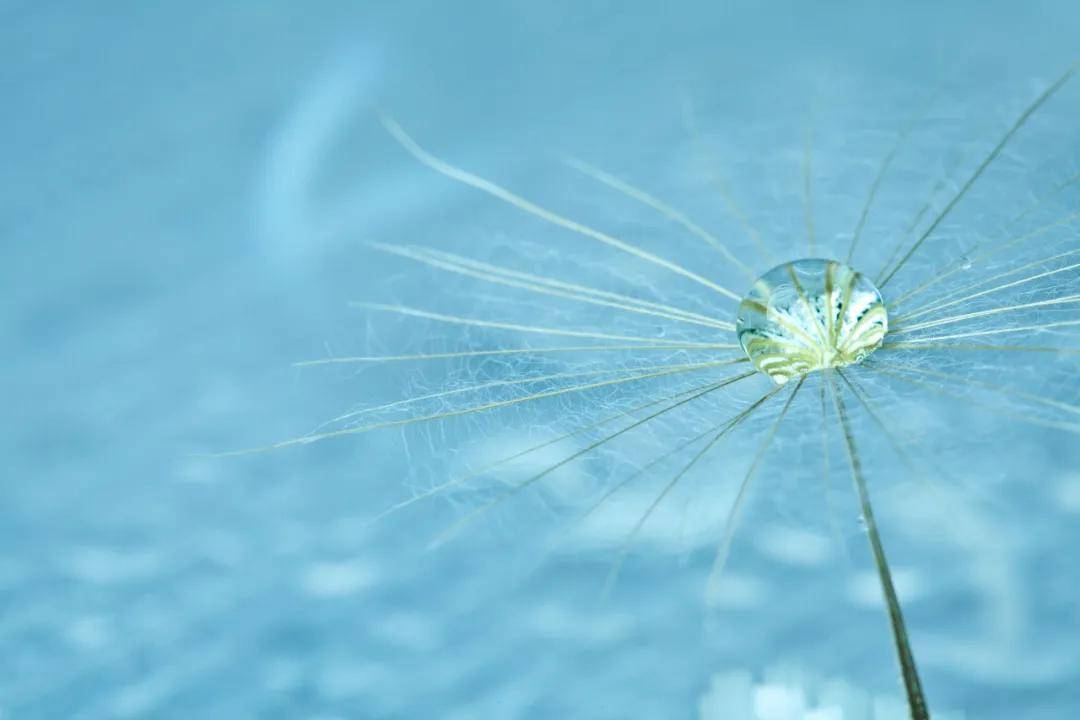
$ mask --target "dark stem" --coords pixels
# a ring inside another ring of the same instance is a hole
[[[843,432],[854,481],[859,498],[862,513],[888,611],[894,641],[912,720],[931,720],[910,644],[904,619],[873,512],[871,502],[844,402],[839,391],[832,382],[830,376],[830,384]]]

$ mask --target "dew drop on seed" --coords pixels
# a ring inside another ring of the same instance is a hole
[[[738,340],[753,365],[779,385],[812,371],[859,363],[880,346],[888,328],[887,312],[879,291],[870,280],[844,263],[822,259],[802,259],[777,266],[759,277],[740,303],[736,325]]]

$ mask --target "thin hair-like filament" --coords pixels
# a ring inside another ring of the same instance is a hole
[[[969,178],[909,250],[877,286],[883,289],[896,274],[911,258],[946,218],[1003,150],[1012,138],[1034,113],[1068,81],[1076,71],[1078,65],[1073,65],[1027,107],[984,159]]]
[[[805,381],[807,375],[802,375],[793,388],[777,417],[766,434],[740,484],[725,520],[721,539],[718,544],[706,586],[708,596],[715,596],[718,591],[720,579],[729,556],[739,516],[753,478],[789,410]]]
[[[387,131],[398,141],[401,146],[423,164],[450,178],[484,192],[544,221],[590,238],[657,266],[662,267],[738,302],[741,296],[720,285],[671,261],[667,260],[615,237],[553,212],[531,202],[490,181],[456,167],[434,156],[413,140],[396,121],[384,115],[379,117]]]

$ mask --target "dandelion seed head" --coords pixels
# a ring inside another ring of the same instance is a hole
[[[364,402],[320,427],[325,437],[390,430],[402,449],[392,478],[365,470],[384,487],[409,487],[400,499],[370,512],[439,545],[493,529],[506,549],[543,554],[534,572],[558,574],[561,594],[567,568],[589,567],[587,590],[626,599],[647,591],[650,610],[661,602],[640,578],[661,574],[668,598],[684,607],[696,602],[710,566],[703,607],[718,628],[756,608],[784,606],[761,623],[818,625],[829,602],[862,648],[861,619],[902,600],[915,613],[921,667],[958,666],[974,678],[1011,672],[1010,656],[1033,654],[1037,599],[1009,604],[1027,578],[1021,552],[1032,536],[1003,531],[1005,512],[987,524],[985,498],[1046,463],[1043,430],[1078,431],[1075,361],[1078,336],[1077,159],[1070,155],[1062,96],[1038,110],[994,160],[991,153],[1031,97],[1007,85],[992,102],[897,86],[885,98],[853,87],[812,113],[780,112],[751,98],[720,104],[703,91],[689,123],[677,109],[630,135],[605,123],[603,137],[560,131],[557,137],[494,140],[498,153],[459,146],[396,105],[402,124],[383,118],[391,139],[417,179],[409,214],[363,225],[361,251],[380,277],[346,298],[363,311],[364,330],[324,361],[363,381]],[[862,539],[872,527],[847,478],[869,487],[894,567],[894,601],[883,599],[881,573],[869,570]],[[869,717],[809,692],[803,714],[771,680],[762,687],[759,717]],[[975,590],[986,627],[935,629],[925,616],[941,599],[966,598]],[[570,643],[589,637],[568,604],[541,616],[532,632]],[[821,589],[817,609],[778,601],[811,584]],[[1067,482],[1046,484],[1063,514],[1077,506]],[[769,658],[748,642],[731,650],[753,669]],[[326,582],[320,592],[350,596],[360,591]],[[1034,678],[1071,674],[1062,661]],[[473,557],[459,545],[446,558]],[[1045,160],[1048,143],[1064,150]],[[380,176],[411,172],[394,165]]]
[[[878,289],[864,276],[843,263],[821,259],[802,259],[775,267],[760,277],[740,303],[736,323],[736,331],[740,344],[755,367],[779,384],[812,371],[842,367],[860,362],[880,346],[888,328],[887,312]]]

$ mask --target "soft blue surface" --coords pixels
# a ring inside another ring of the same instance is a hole
[[[702,594],[718,524],[738,478],[770,420],[760,420],[640,537],[609,600],[598,599],[621,539],[644,505],[612,511],[552,549],[548,542],[607,487],[680,434],[676,424],[553,477],[549,487],[516,498],[434,553],[425,545],[499,486],[483,483],[368,526],[366,518],[447,476],[558,434],[626,399],[614,394],[408,431],[392,429],[235,459],[203,456],[297,436],[354,407],[444,389],[454,383],[566,371],[560,360],[302,369],[292,362],[331,355],[388,354],[511,345],[519,338],[363,311],[349,301],[395,302],[511,322],[657,335],[657,322],[517,295],[375,252],[365,242],[416,243],[626,292],[636,281],[662,301],[708,311],[714,298],[452,184],[408,157],[374,121],[376,106],[391,112],[428,147],[525,195],[729,282],[741,292],[746,282],[651,212],[566,168],[559,154],[571,153],[651,189],[751,255],[753,250],[719,198],[683,122],[688,104],[747,213],[783,260],[805,251],[801,167],[804,134],[813,137],[815,226],[822,246],[840,256],[878,164],[900,129],[925,106],[865,229],[863,261],[876,266],[936,181],[956,165],[963,179],[1027,103],[1077,59],[1080,6],[1073,2],[714,3],[515,2],[0,3],[0,336],[5,357],[0,406],[0,718],[696,718],[712,677],[745,672],[760,683],[779,672],[803,678],[810,691],[839,680],[871,695],[899,696],[896,671],[838,440],[832,443],[833,505],[821,493],[814,397],[780,440],[734,550],[728,599],[708,608]],[[881,402],[935,482],[929,491],[877,440],[863,446],[932,705],[974,718],[1044,720],[1080,716],[1080,595],[1072,550],[1080,540],[1080,460],[1076,437],[879,383]],[[1080,84],[1065,88],[1002,155],[942,235],[891,289],[910,288],[1080,168]],[[1038,362],[1008,355],[954,367],[1078,404],[1075,357]],[[1075,226],[1065,226],[1029,250],[995,258],[993,272],[1077,247]],[[1077,209],[1076,188],[1042,208],[1044,223]],[[1055,279],[1056,295],[1078,292],[1076,273]],[[1075,308],[1026,317],[1037,322],[1078,317]],[[461,399],[426,405],[425,413],[462,405]],[[1046,339],[1076,348],[1076,333]]]

